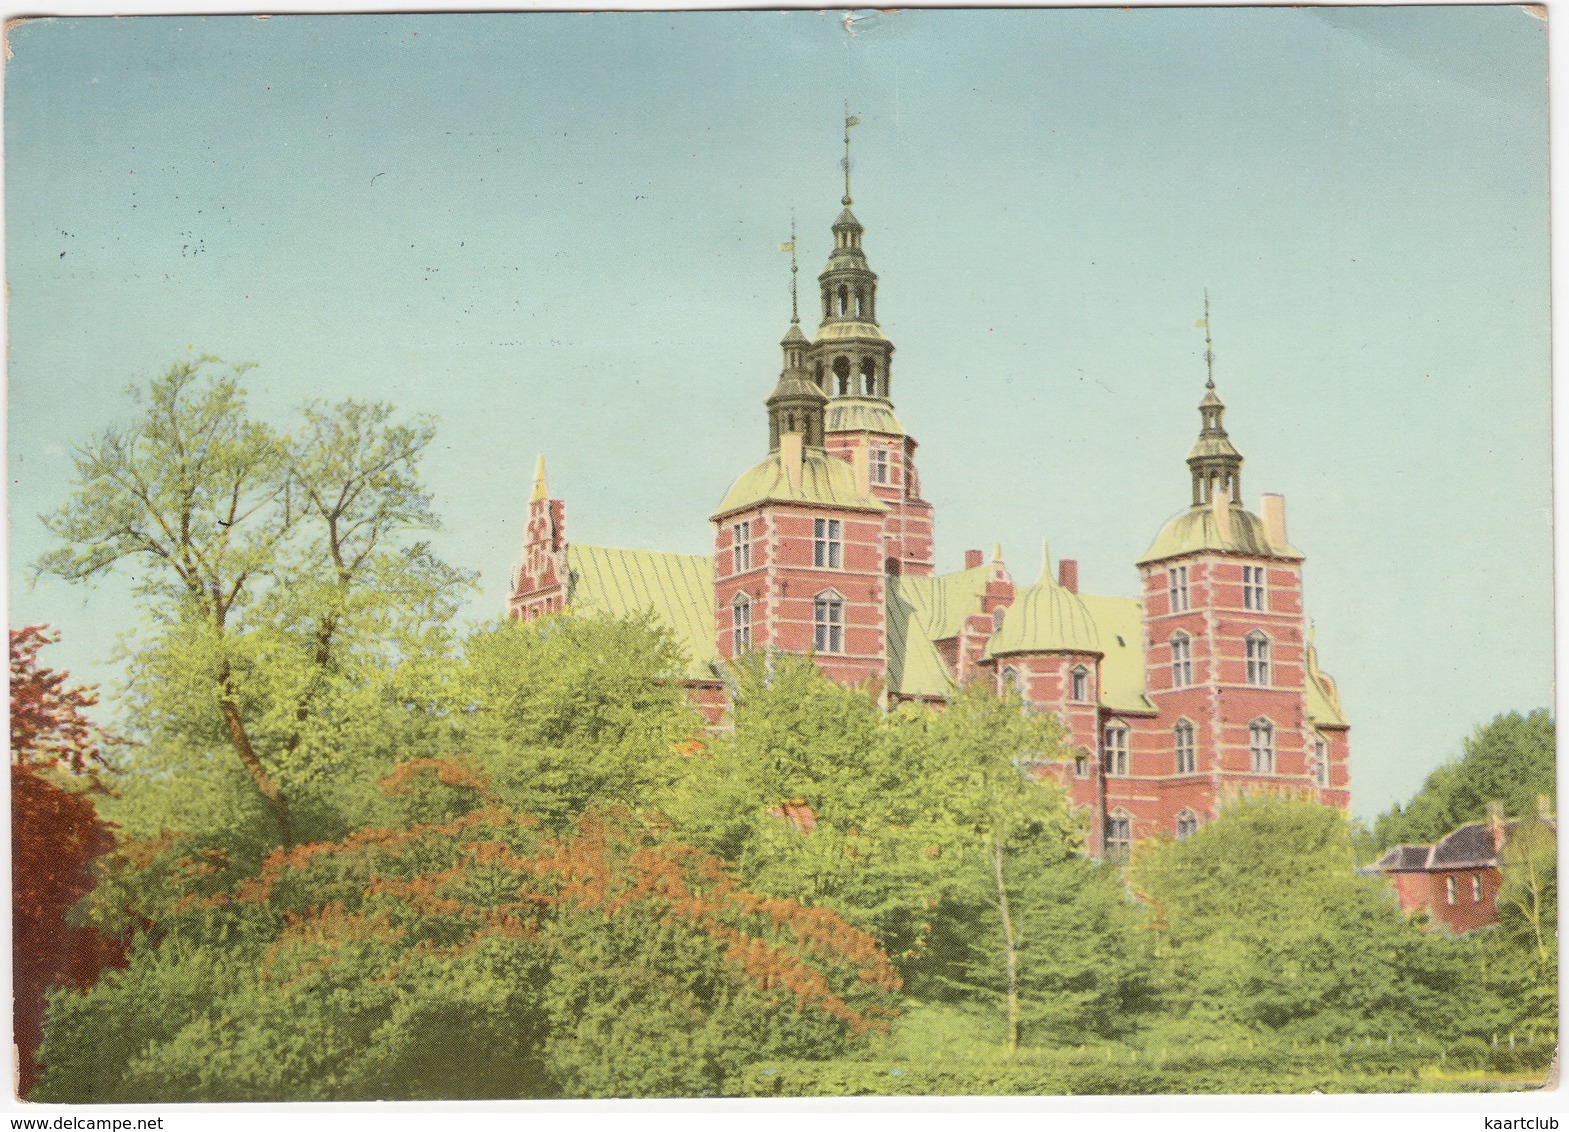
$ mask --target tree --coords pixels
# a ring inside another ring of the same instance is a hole
[[[78,449],[72,502],[43,521],[64,545],[40,561],[40,572],[88,583],[120,567],[130,571],[155,629],[134,663],[132,708],[144,731],[205,747],[227,745],[271,819],[278,842],[295,840],[288,786],[334,752],[336,723],[322,701],[334,682],[350,687],[356,661],[387,661],[392,634],[403,649],[413,649],[451,613],[454,595],[468,582],[407,536],[436,524],[415,469],[434,432],[429,422],[394,424],[390,407],[356,402],[304,406],[300,431],[286,436],[248,415],[241,382],[245,370],[207,358],[176,364],[133,399],[142,411],[130,424],[107,430]]]
[[[95,811],[91,793],[103,790],[100,774],[110,768],[105,750],[117,741],[92,723],[87,713],[98,702],[92,688],[71,684],[69,674],[43,666],[37,657],[41,648],[59,638],[42,625],[10,630],[10,701],[14,1035],[19,1054],[19,1091],[25,1096],[36,1082],[47,992],[66,984],[88,987],[102,968],[123,959],[111,938],[67,923],[67,914],[92,887],[91,863],[112,846],[112,836]]]
[[[1357,875],[1347,822],[1343,814],[1308,800],[1255,795],[1232,801],[1216,820],[1183,841],[1157,841],[1139,846],[1129,866],[1129,885],[1153,910],[1160,978],[1168,1007],[1196,1032],[1202,1027],[1313,1040],[1369,1036],[1453,1033],[1464,1027],[1463,1015],[1472,1008],[1465,955],[1454,941],[1424,930],[1400,913],[1392,890],[1382,878]]]
[[[1374,834],[1383,849],[1399,843],[1432,843],[1465,823],[1484,820],[1489,803],[1501,803],[1507,816],[1535,815],[1538,795],[1553,796],[1555,789],[1555,726],[1550,712],[1540,709],[1523,716],[1517,712],[1499,715],[1465,739],[1461,756],[1438,767],[1406,806],[1397,806],[1376,819]]]
[[[689,1095],[717,1091],[726,1077],[757,1058],[831,1055],[880,1025],[898,977],[871,939],[831,912],[748,893],[715,858],[675,842],[625,810],[593,809],[561,833],[503,804],[474,766],[450,760],[413,759],[381,782],[382,824],[341,839],[275,851],[258,875],[236,884],[175,839],[120,854],[122,882],[149,884],[170,896],[167,914],[137,942],[130,965],[86,992],[58,996],[52,1010],[40,1099],[69,1102]]]

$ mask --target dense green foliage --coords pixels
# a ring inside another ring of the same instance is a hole
[[[1551,714],[1543,708],[1523,716],[1516,712],[1500,715],[1465,739],[1461,755],[1435,769],[1409,803],[1395,806],[1375,821],[1373,834],[1381,850],[1397,844],[1422,844],[1436,841],[1463,824],[1485,820],[1489,803],[1500,803],[1507,818],[1535,817],[1540,797],[1554,798],[1556,789],[1555,728]]]

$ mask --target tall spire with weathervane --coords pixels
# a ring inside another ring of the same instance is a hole
[[[1195,325],[1204,330],[1206,349],[1204,354],[1207,370],[1206,393],[1199,406],[1201,417],[1201,432],[1187,459],[1192,477],[1192,507],[1210,506],[1217,494],[1223,492],[1232,506],[1241,507],[1240,474],[1243,458],[1231,442],[1223,424],[1225,406],[1215,391],[1213,342],[1211,335],[1209,298],[1206,290],[1204,298],[1204,317]]]
[[[828,398],[809,376],[806,364],[806,353],[811,344],[799,326],[797,287],[798,262],[796,254],[795,223],[792,215],[790,242],[780,244],[780,250],[791,254],[791,289],[792,311],[791,323],[782,341],[783,367],[779,381],[767,401],[770,432],[770,452],[779,452],[782,435],[794,433],[801,435],[803,447],[821,449],[824,443],[824,407]]]

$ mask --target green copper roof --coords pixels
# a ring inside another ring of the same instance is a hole
[[[767,501],[797,502],[842,508],[881,512],[887,507],[880,501],[860,493],[853,468],[848,462],[820,451],[807,450],[803,454],[801,485],[795,489],[789,482],[779,453],[774,453],[739,477],[730,488],[712,518],[717,519],[729,513]]]
[[[887,402],[875,399],[850,398],[831,400],[826,409],[826,432],[868,431],[903,436],[905,431]]]
[[[688,659],[687,676],[713,680],[713,663],[717,658],[714,630],[714,577],[711,557],[569,544],[566,551],[570,582],[568,602],[574,612],[620,617],[650,611],[659,623],[670,629]]]
[[[851,339],[869,339],[877,341],[886,341],[886,336],[876,324],[864,321],[848,320],[827,322],[819,327],[816,337],[817,342]]]
[[[921,697],[947,697],[956,687],[934,642],[956,636],[968,616],[981,613],[981,598],[992,568],[988,565],[939,576],[892,576],[887,579],[888,688],[891,693]]]
[[[1095,624],[1098,642],[1097,651],[1103,653],[1100,668],[1100,702],[1114,711],[1149,712],[1156,710],[1146,697],[1144,688],[1143,615],[1142,603],[1134,598],[1081,593],[1080,598]]]
[[[1014,601],[1005,613],[1002,625],[989,641],[984,655],[988,658],[1014,653],[1031,652],[1066,651],[1090,653],[1099,651],[1099,634],[1089,611],[1079,596],[1058,583],[1052,576],[1049,555],[1040,579],[1035,585],[1017,589]]]
[[[1306,707],[1309,718],[1313,723],[1345,727],[1346,722],[1340,707],[1338,694],[1332,680],[1318,669],[1316,648],[1311,643],[1306,651]]]
[[[1158,560],[1206,550],[1222,551],[1278,558],[1302,559],[1303,555],[1288,544],[1273,547],[1267,539],[1262,519],[1239,507],[1230,507],[1230,535],[1223,538],[1211,506],[1201,505],[1182,512],[1168,521],[1139,561],[1140,565]]]

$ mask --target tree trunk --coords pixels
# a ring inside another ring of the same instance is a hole
[[[235,699],[231,675],[226,664],[220,678],[222,690],[221,711],[233,745],[245,769],[261,794],[278,830],[280,842],[285,849],[293,846],[292,826],[287,800],[277,782],[266,772],[251,743]]]
[[[1017,1052],[1020,1034],[1020,1024],[1017,976],[1017,947],[1003,871],[1003,856],[1001,841],[994,837],[991,844],[993,871],[1004,935],[1008,1023],[1007,1054],[1011,1057]]]

